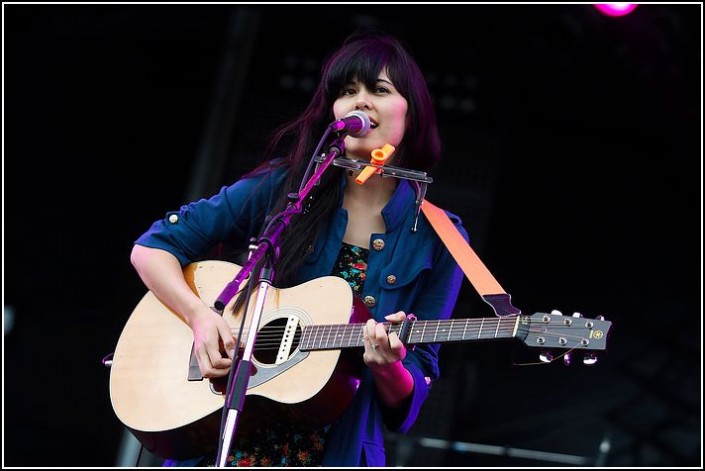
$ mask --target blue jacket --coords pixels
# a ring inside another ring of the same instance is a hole
[[[413,313],[421,320],[450,318],[464,275],[424,216],[419,216],[416,233],[411,231],[416,217],[415,194],[409,183],[401,179],[394,194],[381,213],[387,227],[385,233],[371,235],[369,259],[362,297],[368,299],[367,305],[372,316],[378,321],[384,321],[384,316],[402,310],[408,314]],[[243,179],[223,189],[215,196],[182,206],[179,211],[169,212],[164,219],[155,222],[149,230],[137,239],[136,243],[169,251],[184,265],[207,258],[214,245],[224,240],[240,242],[243,246],[260,231],[264,215],[270,210],[285,175],[285,171],[279,170]],[[408,349],[403,363],[414,379],[413,393],[402,410],[389,411],[377,397],[371,372],[366,368],[360,386],[351,404],[337,421],[331,425],[326,436],[323,466],[385,466],[383,426],[393,431],[404,433],[413,425],[433,383],[439,376],[438,359],[439,345],[428,344]],[[330,275],[342,244],[347,222],[347,211],[342,208],[342,195],[339,206],[304,262],[299,274],[300,283],[316,278]],[[467,241],[468,237],[458,217],[448,213]],[[343,177],[340,185],[346,185]]]

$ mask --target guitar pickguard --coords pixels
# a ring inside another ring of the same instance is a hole
[[[309,325],[313,322],[303,310],[292,307],[285,307],[268,312],[263,316],[262,323],[255,346],[252,362],[256,369],[255,373],[250,379],[248,389],[262,384],[276,377],[307,358],[310,353],[301,351],[298,347],[298,343],[304,325]],[[299,320],[287,358],[277,360],[277,355],[280,350],[280,345],[287,340],[283,336],[285,331],[284,326],[287,320],[292,316]],[[265,334],[268,328],[277,333]],[[280,324],[282,328],[277,328]]]
[[[305,311],[292,307],[285,307],[268,312],[263,317],[255,344],[252,361],[253,371],[248,383],[248,390],[273,379],[307,358],[310,353],[299,350],[299,342],[304,326],[311,325],[312,321]],[[226,393],[227,377],[225,378],[216,378],[211,380],[210,389],[215,394],[222,395]],[[282,358],[282,345],[288,344],[286,358]],[[189,380],[202,379],[198,370],[199,378],[192,378],[189,374]],[[192,362],[195,361],[192,352]],[[286,328],[289,323],[290,329]],[[291,327],[292,323],[296,327]]]

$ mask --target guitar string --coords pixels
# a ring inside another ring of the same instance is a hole
[[[365,324],[333,324],[331,325],[315,325],[304,326],[305,329],[309,329],[317,333],[320,331],[327,333],[326,331],[335,329],[344,331],[336,334],[338,335],[348,334],[350,330],[354,331],[362,328]],[[273,336],[281,336],[286,329],[281,326],[265,326],[259,330],[258,336],[266,335]],[[486,331],[513,331],[516,323],[513,321],[508,325],[500,326],[496,328],[489,326],[481,326]],[[529,332],[534,333],[543,333],[547,335],[552,335],[552,332],[545,332],[543,327],[542,326],[529,327]],[[451,329],[446,329],[438,330],[438,333],[445,333],[449,332],[457,334],[463,324],[459,324]],[[553,331],[570,330],[575,330],[575,328],[568,326],[552,326]],[[426,321],[426,331],[432,330],[434,322],[430,321]],[[387,323],[388,330],[398,333],[397,325],[393,325],[390,329]],[[418,330],[418,326],[412,325],[412,330],[411,335],[416,333],[414,329]],[[301,327],[297,327],[297,332],[300,332]],[[467,337],[467,326],[464,330]],[[561,335],[566,335],[566,332],[561,332]],[[474,333],[474,330],[469,331]],[[576,335],[573,337],[580,337]]]
[[[362,330],[363,323],[359,325],[347,325],[305,326],[304,328],[316,333],[317,334],[323,331],[325,336],[329,331],[338,330],[335,335],[347,335],[351,331]],[[575,329],[556,327],[552,329],[558,333],[546,331],[541,327],[531,327],[527,330],[531,333],[543,333],[547,335],[564,335],[576,337],[581,337],[578,335],[572,335],[567,332]],[[281,337],[286,330],[282,327],[261,328],[257,337],[268,336],[272,337],[275,336]],[[497,331],[504,332],[514,332],[514,324],[507,326],[501,326],[498,328],[489,328],[483,327],[483,329],[489,333]],[[459,338],[464,334],[456,327],[453,329],[445,329],[439,330],[435,335],[441,334],[445,335],[449,332]],[[465,337],[472,337],[479,329],[465,330]],[[412,327],[411,336],[418,334],[419,327]],[[428,324],[424,336],[431,336],[430,330],[434,327],[429,328]],[[398,333],[398,329],[392,327],[391,332]],[[301,328],[297,328],[297,332],[301,332]]]
[[[321,338],[317,343],[319,348],[332,348],[336,346],[362,346],[361,332],[363,324],[343,324],[339,325],[327,325],[307,326],[313,333],[314,338],[320,334]],[[426,343],[432,343],[440,337],[441,341],[460,341],[476,338],[483,340],[511,337],[514,331],[515,320],[508,320],[510,325],[502,326],[504,322],[500,319],[498,329],[488,326],[485,330],[495,335],[479,335],[481,331],[469,330],[470,335],[464,335],[452,332],[465,324],[479,322],[475,320],[470,320],[464,323],[459,321],[457,326],[453,329],[443,330],[434,334],[435,339]],[[264,326],[260,331],[257,338],[256,349],[264,350],[269,349],[279,349],[285,329],[283,326]],[[420,335],[412,328],[407,343],[423,343],[425,337],[431,337],[430,333],[433,329],[433,324],[442,325],[437,321],[426,321],[426,335]],[[578,335],[571,335],[564,332],[556,333],[544,332],[542,327],[529,327],[529,333],[540,334],[546,337],[564,337],[568,340],[583,339]],[[293,344],[299,345],[304,332],[298,327],[294,335]],[[554,326],[554,330],[566,330],[576,328],[568,326]],[[399,325],[384,324],[394,332],[399,333],[396,329]],[[358,334],[353,344],[349,344],[356,330]],[[337,330],[334,337],[330,338],[333,329]],[[466,325],[463,333],[468,334]],[[346,337],[349,345],[344,345]],[[322,338],[328,336],[323,344]],[[317,348],[309,346],[307,350]],[[563,348],[569,348],[566,346],[559,346]],[[428,324],[431,324],[430,331]]]

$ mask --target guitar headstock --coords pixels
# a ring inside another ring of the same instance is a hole
[[[550,313],[543,313],[539,312],[527,317],[524,342],[528,346],[547,350],[539,356],[542,362],[551,362],[553,357],[549,350],[567,350],[562,356],[567,365],[571,360],[571,352],[588,351],[583,358],[583,364],[592,365],[597,361],[596,355],[592,352],[606,349],[606,342],[612,323],[605,320],[603,316],[599,316],[595,319],[585,318],[579,313],[575,313],[571,316],[564,316],[560,311],[554,310]]]

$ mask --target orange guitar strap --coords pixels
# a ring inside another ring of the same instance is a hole
[[[511,295],[507,294],[467,242],[449,218],[444,210],[432,204],[424,198],[421,209],[426,217],[440,237],[477,292],[481,295],[482,299],[492,307],[497,316],[517,315],[522,312],[511,304]]]

